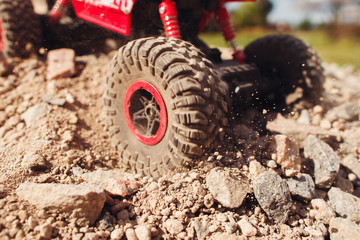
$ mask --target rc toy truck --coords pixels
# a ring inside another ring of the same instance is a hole
[[[44,26],[56,28],[66,9],[74,13],[72,17],[78,18],[129,37],[129,41],[120,48],[110,64],[105,79],[104,96],[103,98],[107,125],[112,142],[126,166],[137,173],[157,178],[174,169],[185,166],[198,157],[222,143],[229,117],[246,103],[261,103],[269,107],[277,99],[282,99],[296,91],[303,93],[301,98],[316,100],[321,94],[324,77],[320,61],[314,50],[300,40],[290,35],[271,35],[254,41],[243,50],[238,49],[234,41],[235,37],[234,31],[230,23],[230,16],[224,4],[230,2],[242,2],[246,0],[71,0],[47,0],[48,5],[53,6],[45,17],[35,15],[31,0],[0,0],[1,28],[0,47],[4,56],[8,58],[27,56],[41,45],[41,36]],[[197,37],[213,17],[221,28],[225,39],[233,49],[233,59],[223,61],[219,50],[209,47]]]

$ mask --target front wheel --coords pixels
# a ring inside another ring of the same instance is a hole
[[[195,157],[203,155],[205,151],[217,146],[224,136],[223,127],[228,123],[225,115],[227,111],[226,94],[226,89],[213,69],[213,64],[196,48],[183,40],[169,40],[165,38],[146,38],[133,41],[120,48],[109,67],[106,78],[104,97],[105,111],[108,128],[113,144],[117,149],[125,164],[135,172],[157,178],[176,168],[186,165]]]
[[[290,35],[281,34],[277,35],[270,35],[256,40],[248,45],[244,50],[247,63],[255,63],[259,68],[264,81],[257,84],[261,96],[274,94],[276,99],[284,98],[295,91],[298,87],[302,92],[302,99],[307,100],[312,103],[317,103],[323,92],[323,84],[325,79],[320,59],[315,50],[306,44],[302,40]]]

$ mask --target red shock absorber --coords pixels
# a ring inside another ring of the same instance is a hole
[[[202,32],[209,22],[214,16],[214,12],[211,12],[204,10],[201,15],[200,26],[199,24],[199,29],[198,33],[201,33]]]
[[[70,1],[71,0],[57,0],[50,12],[49,15],[50,22],[54,25],[58,23],[62,16]]]
[[[234,52],[233,55],[234,59],[235,59],[243,64],[246,57],[241,50],[237,49],[236,45],[234,41],[235,37],[235,33],[231,23],[230,20],[230,16],[226,8],[220,3],[219,9],[217,11],[217,22],[220,24],[222,32],[226,41],[230,42]]]
[[[163,0],[163,1],[159,6],[159,11],[161,19],[163,22],[164,27],[167,38],[170,38],[181,39],[179,27],[177,18],[178,14],[175,2],[170,0]]]
[[[227,10],[224,6],[220,6],[217,12],[217,21],[220,25],[222,32],[226,41],[232,41],[235,37],[235,33],[233,29],[232,25],[230,21],[230,16]]]

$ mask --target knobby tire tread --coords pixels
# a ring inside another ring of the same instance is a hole
[[[247,56],[246,61],[249,63],[254,63],[258,66],[260,70],[265,69],[272,64],[277,64],[280,71],[286,72],[286,79],[280,79],[284,87],[282,90],[285,95],[292,93],[296,87],[301,87],[304,91],[304,98],[314,103],[318,102],[324,90],[323,85],[325,80],[323,66],[322,68],[321,60],[316,51],[303,41],[293,36],[285,34],[274,34],[256,40],[248,45],[244,50],[245,55]]]
[[[32,5],[31,0],[0,0],[0,13],[3,31],[4,43],[3,54],[4,52],[5,57],[11,60],[14,58],[24,58],[28,57],[31,53],[36,51],[40,47],[41,39],[42,32],[39,18],[35,13]],[[31,43],[31,47],[27,48],[27,43]]]

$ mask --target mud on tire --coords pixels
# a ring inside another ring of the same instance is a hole
[[[323,69],[321,65],[321,60],[317,54],[316,51],[299,39],[290,35],[280,34],[278,35],[270,35],[256,40],[248,45],[244,50],[247,63],[255,63],[259,68],[262,75],[269,81],[273,91],[277,94],[285,96],[295,91],[295,89],[299,87],[303,89],[303,98],[316,104],[323,92],[323,84],[325,80]]]
[[[225,115],[227,111],[227,103],[224,99],[227,93],[227,89],[213,69],[213,64],[196,48],[183,40],[170,40],[162,38],[146,38],[133,41],[120,48],[110,65],[106,76],[104,94],[105,114],[110,136],[124,163],[135,172],[157,178],[176,168],[187,165],[195,157],[200,156],[206,151],[218,145],[224,136],[223,127],[228,123]]]
[[[41,30],[40,21],[34,12],[31,0],[0,0],[0,51],[2,50],[5,57],[11,60],[13,58],[18,57],[22,58],[30,56],[28,55],[36,50],[40,46],[41,38]]]

